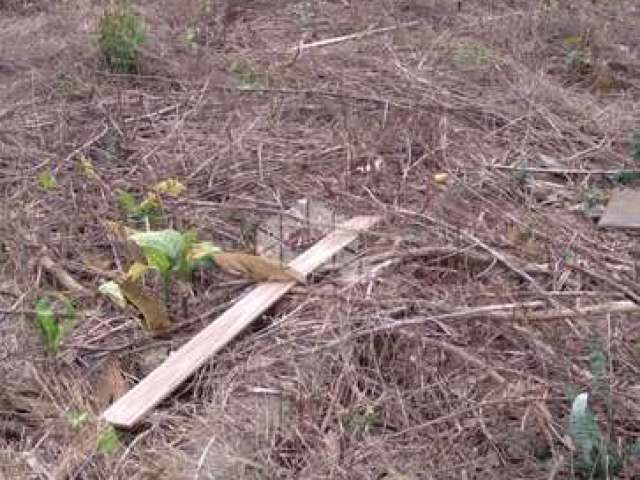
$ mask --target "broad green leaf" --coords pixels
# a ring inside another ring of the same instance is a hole
[[[168,230],[141,232],[131,235],[130,239],[141,247],[147,259],[148,265],[160,271],[162,275],[167,275],[172,269],[178,265],[185,252],[185,241],[183,235],[175,230],[167,229]]]
[[[121,444],[118,433],[112,425],[108,425],[99,435],[97,441],[98,450],[107,455],[112,455],[120,448]]]
[[[135,282],[136,282],[143,276],[145,272],[151,268],[149,266],[139,262],[134,262],[129,269],[127,273],[127,278]]]
[[[153,188],[154,191],[160,194],[165,194],[173,197],[177,197],[182,194],[186,190],[186,186],[182,183],[174,178],[170,178],[160,182],[156,184]]]
[[[125,308],[126,305],[126,301],[120,287],[116,282],[112,281],[108,281],[100,285],[99,292],[107,296],[115,303],[122,308]]]
[[[49,191],[57,188],[57,182],[55,177],[48,171],[41,174],[38,179],[39,186],[45,191]]]
[[[55,315],[47,299],[41,297],[36,304],[36,318],[43,342],[47,350],[52,353],[55,353],[59,347],[62,338],[62,334]]]
[[[72,428],[72,429],[77,430],[81,428],[85,425],[89,418],[89,413],[84,410],[76,410],[67,413],[66,417],[68,422]]]
[[[165,230],[144,232],[140,232],[133,234],[130,238],[142,248],[151,248],[163,253],[168,257],[174,260],[180,257],[184,251],[184,237],[180,232],[170,229]]]

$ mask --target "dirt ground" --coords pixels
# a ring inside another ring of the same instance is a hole
[[[560,479],[583,478],[574,464],[579,450],[568,429],[572,396],[589,391],[599,426],[621,450],[640,440],[640,358],[638,240],[632,231],[600,230],[594,218],[621,180],[618,172],[640,168],[631,155],[633,132],[640,127],[640,7],[633,0],[462,0],[343,0],[289,1],[145,0],[132,3],[148,29],[138,74],[110,74],[97,48],[96,23],[108,2],[98,0],[0,1],[0,479]],[[179,388],[133,431],[118,431],[115,449],[105,447],[101,411],[251,288],[247,282],[212,268],[197,275],[183,301],[169,306],[173,324],[167,333],[150,335],[134,309],[121,309],[95,291],[132,261],[105,221],[125,221],[117,197],[122,190],[142,199],[158,181],[177,178],[188,188],[180,197],[164,199],[153,228],[197,229],[200,237],[232,250],[251,248],[258,227],[304,197],[333,210],[338,217],[378,214],[383,220],[351,250],[351,257],[294,289]],[[33,312],[38,299],[58,292],[73,300],[78,318],[55,355],[44,351]],[[630,455],[614,478],[640,478],[640,458]],[[78,296],[60,278],[61,269],[92,294]],[[608,395],[595,394],[603,383]]]

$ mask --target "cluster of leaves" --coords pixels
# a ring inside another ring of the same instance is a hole
[[[162,208],[161,195],[166,195],[172,197],[179,197],[187,188],[178,180],[171,178],[156,184],[143,200],[139,201],[131,192],[123,190],[118,190],[118,200],[121,210],[128,219],[150,221],[157,220],[160,216]]]
[[[122,5],[105,10],[98,22],[98,41],[100,49],[110,69],[117,73],[132,73],[138,71],[138,62],[139,50],[146,40],[146,35],[144,25],[137,15],[129,7]]]
[[[106,455],[112,455],[120,449],[121,445],[120,437],[117,430],[111,425],[107,425],[99,431],[96,441],[96,447],[98,451]],[[75,431],[80,431],[93,420],[95,423],[95,418],[92,420],[90,413],[86,410],[74,410],[66,413],[66,420],[70,427]]]
[[[128,300],[143,313],[147,327],[153,330],[165,328],[170,324],[166,308],[170,305],[170,286],[174,279],[190,282],[194,270],[216,265],[228,272],[244,275],[256,281],[305,281],[304,276],[293,270],[261,257],[242,253],[224,252],[211,242],[198,240],[194,231],[181,232],[171,229],[141,232],[128,229],[128,239],[140,248],[145,258],[145,262],[137,261],[132,264],[125,275],[117,281],[109,281],[100,286],[99,291],[109,297],[121,307],[125,307]],[[162,280],[164,289],[164,306],[152,296],[146,294],[138,284],[145,274],[150,271],[156,272]]]

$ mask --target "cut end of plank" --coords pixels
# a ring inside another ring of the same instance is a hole
[[[260,284],[169,357],[157,368],[104,412],[102,416],[109,423],[117,427],[127,429],[131,428],[141,421],[148,413],[188,378],[211,357],[230,342],[249,324],[257,318],[297,283],[293,282],[266,282]],[[311,273],[343,248],[356,239],[359,233],[372,227],[381,219],[376,216],[358,216],[338,225],[336,229],[292,261],[288,266],[305,276]]]

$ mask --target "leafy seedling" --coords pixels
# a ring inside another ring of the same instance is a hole
[[[148,221],[157,219],[160,215],[162,206],[159,197],[154,193],[149,194],[143,201],[139,202],[134,195],[127,191],[119,190],[118,193],[118,200],[120,208],[127,217],[134,220],[140,220],[147,219]]]
[[[89,413],[85,410],[73,410],[75,411],[68,412],[66,416],[67,421],[73,430],[79,430],[86,424],[89,419]]]
[[[41,298],[37,301],[35,309],[36,311],[36,320],[45,349],[48,353],[55,354],[58,350],[64,337],[71,329],[75,321],[75,309],[68,299],[59,293],[58,297],[65,306],[64,320],[60,323],[57,316],[51,307],[49,300],[45,298]]]
[[[50,191],[56,189],[58,185],[56,180],[52,173],[48,171],[42,173],[38,178],[38,183],[41,189],[46,191]]]
[[[98,436],[97,443],[97,447],[100,452],[108,456],[112,455],[118,451],[121,446],[121,442],[117,431],[112,425],[108,425],[104,430],[102,430]]]
[[[623,460],[616,450],[615,446],[606,441],[598,426],[596,418],[588,405],[589,393],[583,392],[576,396],[572,404],[569,422],[569,433],[576,446],[576,452],[573,460],[576,470],[590,478],[609,478],[618,474],[623,465]]]
[[[634,182],[639,176],[634,172],[624,170],[620,170],[615,174],[614,178],[614,182],[618,184],[623,186],[628,185]]]
[[[98,290],[110,298],[122,308],[128,301],[141,311],[145,319],[145,326],[151,330],[162,330],[168,327],[170,323],[167,308],[170,302],[171,283],[175,277],[190,282],[192,273],[197,268],[211,265],[213,256],[220,253],[221,249],[209,242],[198,242],[195,234],[191,232],[180,232],[171,229],[143,232],[135,231],[129,235],[129,239],[141,249],[145,258],[145,263],[135,261],[124,276],[116,282],[112,281],[103,283]],[[163,283],[164,297],[164,304],[160,302],[152,295],[146,292],[138,283],[149,270],[157,271]]]
[[[144,25],[137,15],[127,6],[118,6],[106,10],[99,19],[97,30],[99,47],[108,66],[114,73],[135,73],[138,69],[140,47],[146,42],[146,34]]]

